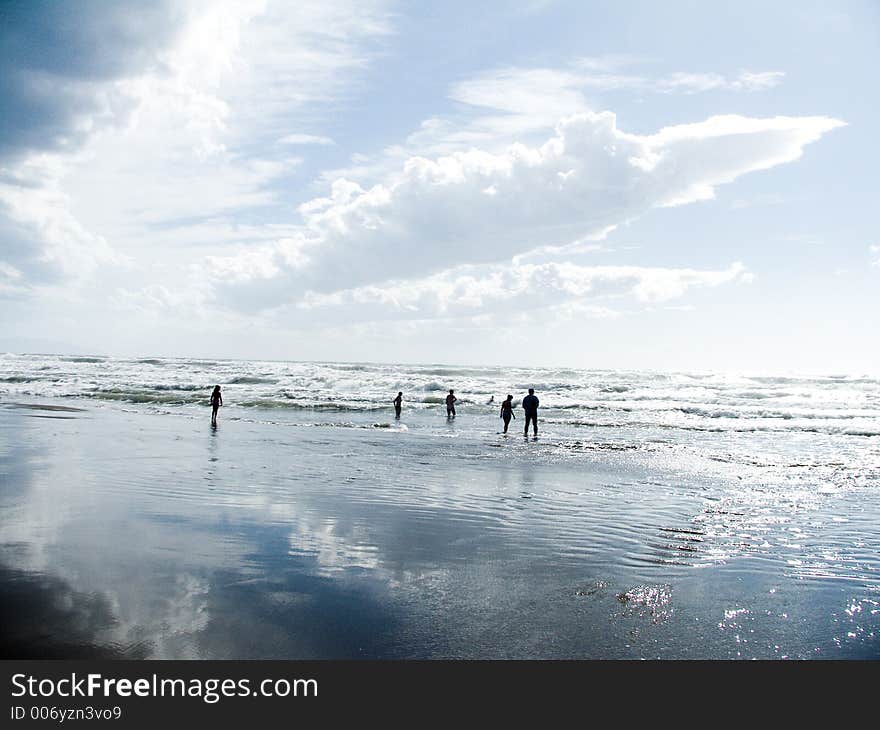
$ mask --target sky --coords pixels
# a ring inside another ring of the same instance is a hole
[[[256,359],[450,363],[671,370],[877,374],[880,370],[880,232],[878,225],[880,6],[875,2],[578,2],[400,3],[377,1],[178,0],[30,2],[0,3],[0,351]]]

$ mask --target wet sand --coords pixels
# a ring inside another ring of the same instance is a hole
[[[210,429],[209,416],[165,415],[71,402],[67,405],[0,403],[0,599],[5,657],[244,658],[875,658],[879,657],[878,510],[876,489],[783,491],[773,484],[746,484],[721,467],[688,469],[665,453],[594,449],[572,456],[551,441],[467,434],[446,423],[427,429],[278,425],[221,416],[219,429]]]

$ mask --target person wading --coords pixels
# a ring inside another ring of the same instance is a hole
[[[523,399],[522,404],[525,414],[525,419],[524,436],[527,436],[530,422],[532,423],[534,436],[537,436],[538,430],[538,419],[537,412],[539,404],[539,400],[534,394],[534,389],[530,388],[528,391],[529,394]]]
[[[507,395],[506,400],[502,402],[500,416],[504,422],[504,428],[503,433],[507,435],[510,420],[515,418],[513,411],[512,395]]]
[[[221,387],[216,384],[210,398],[210,402],[212,407],[212,415],[211,422],[212,426],[217,426],[217,416],[219,407],[223,405],[221,393]]]
[[[451,388],[446,398],[447,416],[449,418],[453,418],[456,416],[455,403],[459,400],[454,396],[454,392]]]

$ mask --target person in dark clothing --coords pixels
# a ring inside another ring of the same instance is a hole
[[[212,426],[217,426],[217,416],[219,407],[223,405],[221,393],[221,389],[219,385],[216,385],[210,397],[210,401],[212,408],[212,415],[211,422]]]
[[[399,419],[401,415],[402,403],[402,392],[399,392],[393,402],[395,408],[396,418]]]
[[[538,429],[538,420],[537,411],[539,404],[539,400],[534,394],[534,389],[530,388],[527,396],[523,399],[522,404],[525,414],[525,419],[524,436],[528,436],[529,423],[531,422],[533,426],[533,434],[537,437]]]
[[[511,418],[515,419],[515,415],[513,411],[512,395],[508,395],[505,401],[502,402],[500,416],[504,422],[504,434],[508,433],[508,428]]]
[[[446,398],[447,416],[449,418],[453,418],[456,416],[455,405],[458,399],[454,396],[454,392],[451,388]]]

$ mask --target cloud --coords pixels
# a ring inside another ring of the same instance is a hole
[[[667,127],[652,136],[633,135],[618,129],[614,113],[579,113],[560,122],[555,135],[539,146],[513,145],[500,154],[474,149],[434,159],[411,157],[399,173],[369,188],[341,178],[333,183],[329,196],[312,200],[300,207],[305,226],[298,235],[230,257],[212,257],[208,265],[215,279],[229,283],[223,299],[256,310],[303,298],[308,292],[327,293],[391,281],[419,279],[454,267],[505,262],[517,255],[548,246],[562,251],[589,238],[597,238],[654,208],[684,204],[712,198],[716,187],[751,172],[799,159],[806,145],[843,123],[826,117],[777,117],[765,120],[723,115],[699,123]]]
[[[569,263],[546,262],[542,264],[460,267],[423,279],[396,282],[381,286],[368,286],[322,295],[308,295],[295,309],[312,319],[346,322],[357,320],[461,318],[477,315],[499,315],[520,311],[519,303],[525,302],[531,311],[543,308],[585,307],[595,316],[613,316],[615,311],[597,302],[626,298],[639,303],[660,303],[679,298],[692,288],[713,287],[732,282],[748,283],[751,277],[740,262],[721,270],[627,266],[586,266]],[[287,309],[285,319],[292,313]]]
[[[197,0],[158,0],[154,2],[84,0],[73,5],[42,0],[3,4],[0,8],[0,90],[3,94],[3,113],[0,117],[0,158],[8,162],[29,153],[75,149],[104,125],[124,124],[146,95],[160,94],[185,105],[194,125],[214,126],[229,116],[238,116],[265,127],[284,127],[291,105],[317,99],[331,100],[340,88],[339,69],[363,67],[366,58],[357,45],[360,39],[390,33],[389,21],[377,3],[337,2],[301,2],[294,9],[287,3],[262,0],[221,1]],[[261,100],[259,105],[234,103],[244,98]]]
[[[14,267],[6,263],[0,262],[0,298],[17,297],[25,293],[27,288],[22,285],[22,273]]]
[[[100,125],[111,121],[128,102],[113,82],[148,69],[161,69],[161,51],[174,41],[186,13],[184,4],[167,1],[151,3],[127,2],[106,3],[94,0],[71,4],[35,0],[24,3],[4,3],[0,9],[0,77],[4,111],[0,118],[0,159],[8,162],[30,152],[75,148]]]
[[[457,106],[448,116],[427,118],[402,144],[388,146],[379,157],[359,159],[358,164],[325,172],[321,178],[328,183],[340,176],[362,181],[387,173],[403,160],[414,155],[431,156],[447,155],[476,146],[496,153],[513,142],[532,142],[553,129],[561,118],[601,108],[591,96],[626,91],[640,95],[659,94],[692,94],[711,91],[745,92],[763,90],[781,83],[786,73],[779,71],[741,71],[732,77],[716,73],[695,73],[677,72],[659,76],[633,72],[631,68],[648,64],[647,60],[631,56],[608,55],[579,58],[561,67],[505,67],[493,69],[453,83],[448,90],[448,98]]]
[[[122,262],[123,257],[113,251],[105,239],[86,230],[69,210],[69,198],[60,187],[59,181],[63,174],[63,166],[53,156],[37,156],[31,158],[15,172],[0,176],[0,265],[4,270],[17,272],[15,278],[19,291],[26,291],[32,281],[51,281],[88,274],[102,264]]]
[[[280,144],[303,145],[333,145],[334,141],[332,138],[325,136],[305,134],[292,134],[284,137],[279,140]]]
[[[90,232],[72,211],[70,197],[62,185],[73,158],[87,140],[99,132],[125,124],[137,102],[123,86],[124,79],[144,73],[166,73],[161,54],[174,43],[186,14],[183,3],[84,2],[74,5],[37,1],[26,3],[4,3],[0,11],[0,106],[0,262],[6,271],[17,271],[15,287],[25,293],[34,283],[50,283],[91,273],[103,264],[122,261],[104,237]]]
[[[454,84],[450,90],[450,98],[463,104],[517,114],[529,112],[543,116],[561,116],[590,108],[584,93],[608,91],[630,90],[645,93],[697,93],[718,90],[741,92],[752,92],[765,90],[780,84],[786,75],[781,71],[753,72],[744,69],[732,77],[716,73],[676,72],[661,76],[649,76],[623,72],[622,67],[634,63],[618,61],[601,63],[596,59],[584,59],[565,68],[527,68],[511,67],[492,70]]]
[[[452,100],[475,107],[484,107],[503,112],[520,113],[531,111],[554,121],[567,114],[588,109],[582,90],[591,77],[565,70],[535,68],[531,69],[510,68],[495,70],[455,84],[450,89],[449,96]]]
[[[175,243],[195,236],[185,231],[208,220],[223,224],[223,217],[278,205],[276,181],[291,176],[303,159],[278,154],[277,140],[323,142],[328,139],[300,133],[298,112],[311,105],[328,104],[341,95],[370,58],[363,42],[390,32],[382,3],[266,2],[262,0],[231,2],[186,1],[150,3],[6,3],[0,11],[0,151],[0,263],[19,272],[17,288],[59,283],[65,279],[85,276],[125,259],[118,251],[132,252],[135,263],[152,265],[159,257],[156,244],[167,240],[170,227],[183,232]],[[310,125],[318,114],[311,108]]]
[[[872,266],[876,267],[880,267],[880,245],[870,245],[869,248],[869,253],[874,257],[871,263]]]
[[[169,312],[172,316],[193,317],[201,319],[207,318],[208,314],[206,308],[210,301],[211,293],[198,284],[185,290],[172,290],[160,284],[152,284],[134,291],[119,287],[109,299],[115,307],[152,316]]]
[[[744,92],[750,92],[766,90],[774,87],[781,83],[786,73],[779,71],[755,72],[743,71],[733,78],[728,78],[716,73],[675,73],[658,80],[654,86],[655,90],[666,93],[679,92],[692,94],[715,90],[722,90]]]
[[[743,70],[731,78],[717,73],[699,73],[677,72],[657,77],[625,72],[624,68],[635,63],[632,59],[582,59],[564,68],[526,68],[512,67],[495,69],[454,84],[449,93],[451,100],[473,107],[489,109],[506,115],[473,120],[475,130],[504,124],[529,128],[552,126],[561,117],[593,109],[593,104],[587,99],[588,94],[627,90],[642,93],[698,93],[719,90],[739,92],[753,92],[771,88],[782,82],[786,73],[779,71],[752,72]]]

